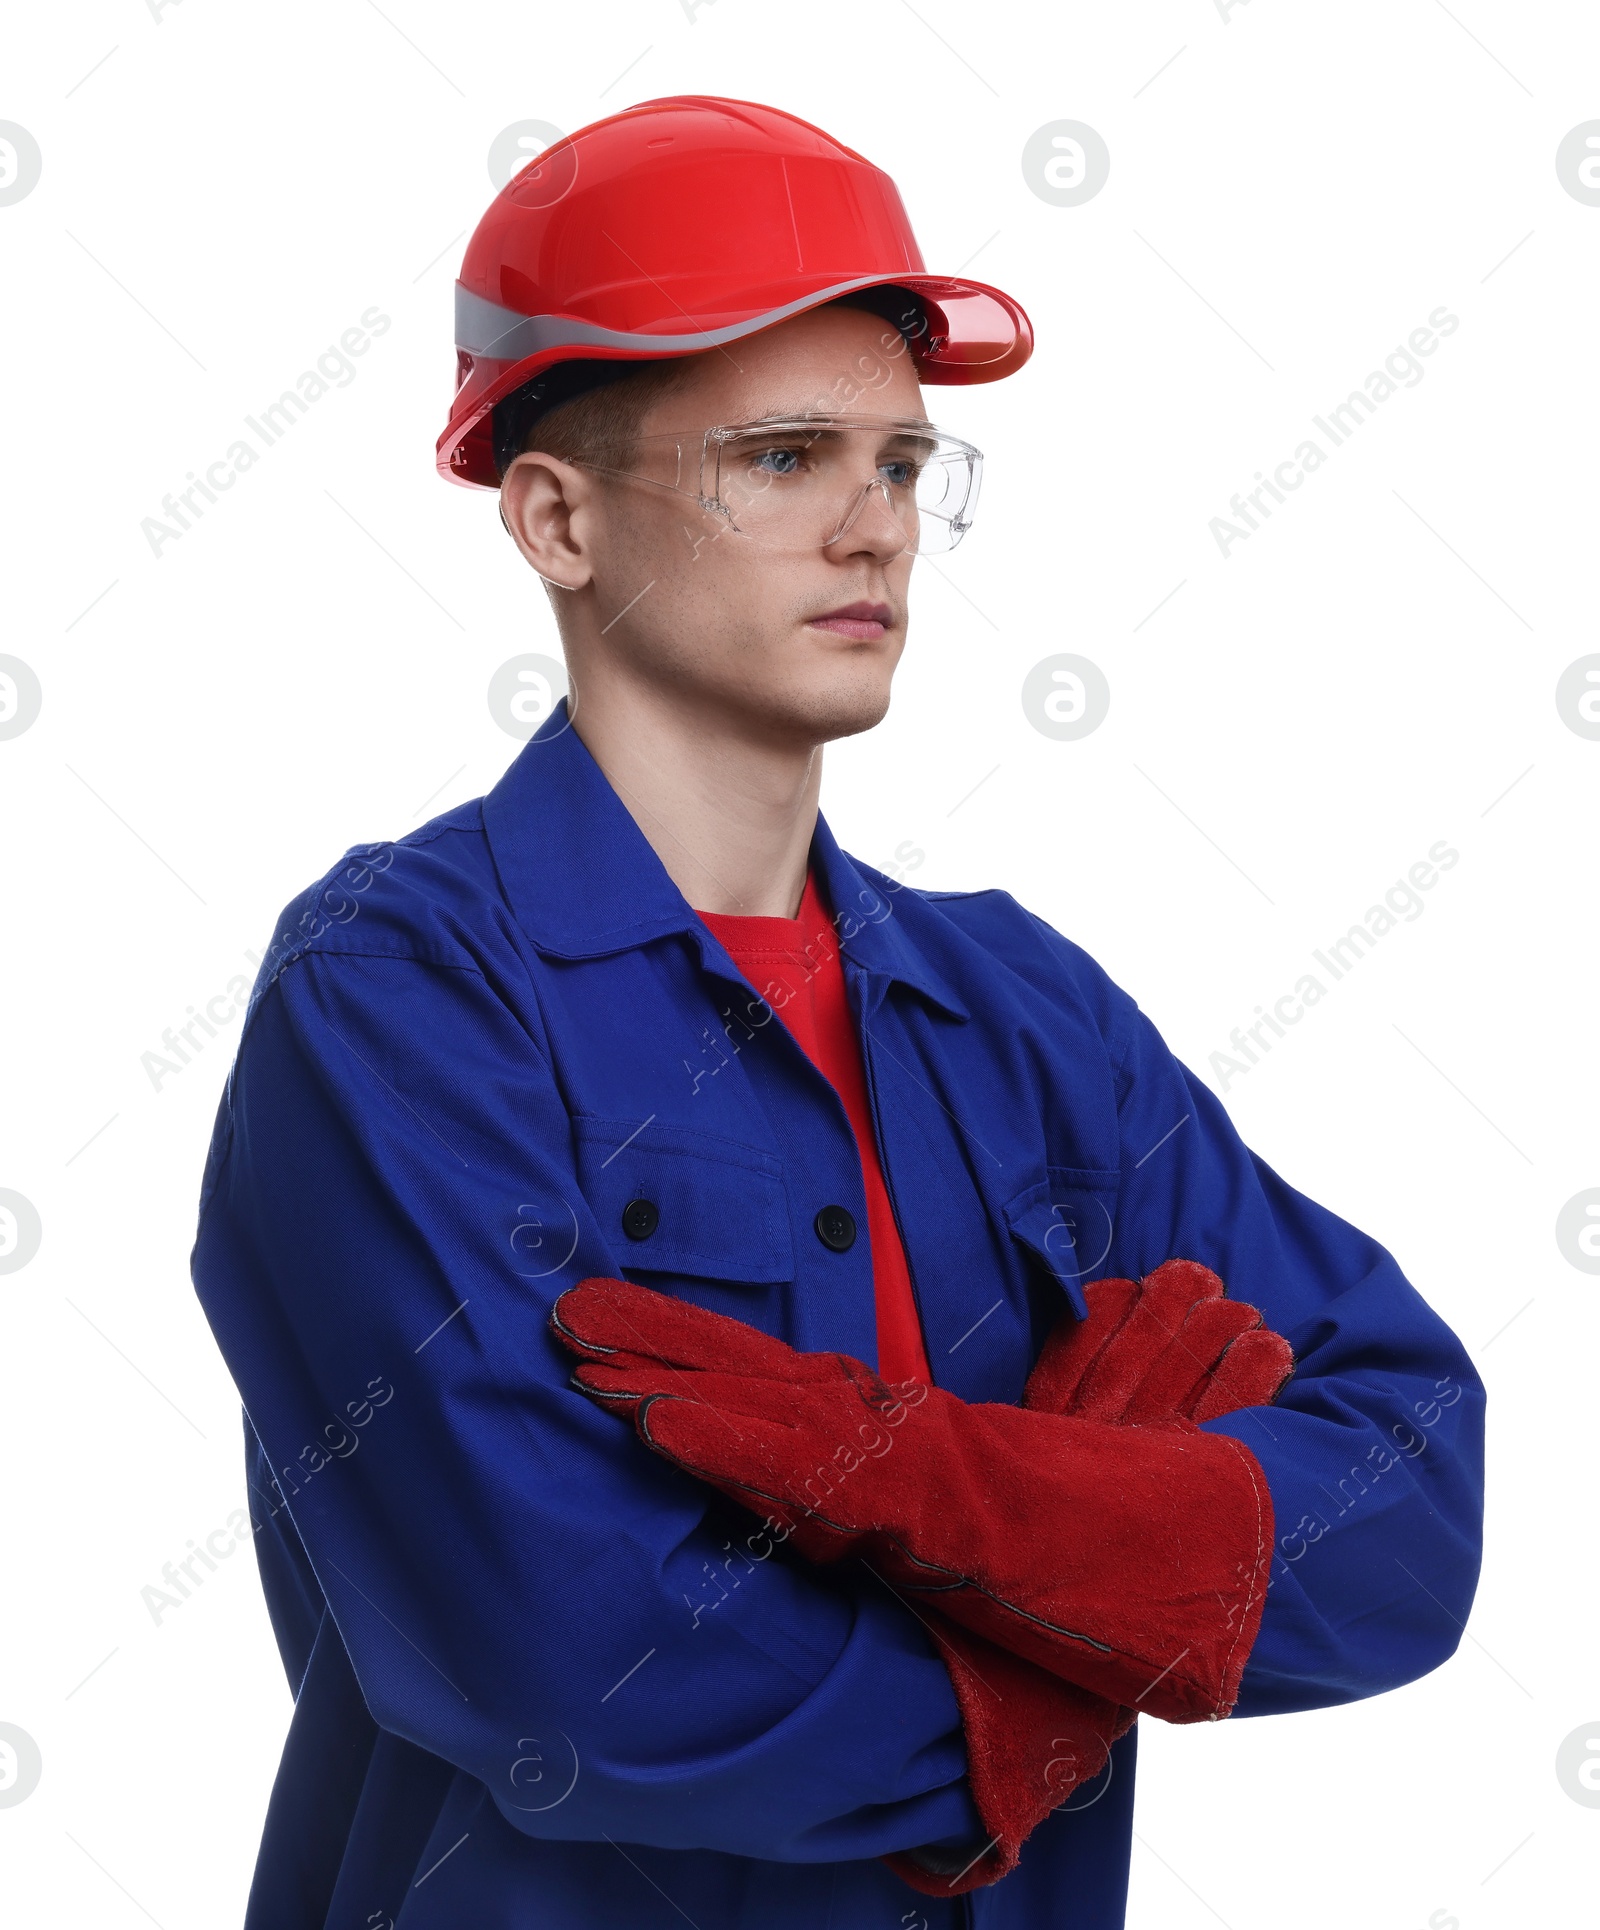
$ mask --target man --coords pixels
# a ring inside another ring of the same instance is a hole
[[[915,556],[957,543],[975,505],[978,452],[927,420],[921,386],[1001,378],[1027,360],[1027,318],[996,289],[927,275],[891,182],[817,129],[767,107],[699,98],[650,102],[583,131],[532,163],[499,195],[470,243],[458,292],[459,382],[440,470],[499,495],[501,516],[556,612],[572,689],[489,796],[344,861],[288,909],[254,995],[205,1175],[194,1278],[244,1401],[257,1549],[296,1706],[252,1891],[251,1926],[655,1927],[1117,1926],[1124,1919],[1137,1714],[1182,1721],[1326,1706],[1411,1681],[1453,1653],[1478,1574],[1483,1393],[1465,1352],[1381,1246],[1280,1180],[1092,958],[999,892],[916,893],[845,856],[817,812],[823,745],[885,715]]]

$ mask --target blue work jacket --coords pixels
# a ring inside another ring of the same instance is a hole
[[[982,1842],[951,1685],[918,1620],[865,1569],[811,1570],[568,1384],[572,1363],[545,1325],[555,1297],[586,1275],[622,1276],[742,1319],[797,1346],[875,1359],[874,1293],[860,1159],[843,1104],[683,897],[559,709],[490,792],[397,841],[353,852],[287,909],[253,994],[204,1175],[193,1278],[244,1403],[251,1507],[266,1597],[296,1702],[250,1899],[249,1930],[785,1930],[1113,1930],[1125,1915],[1136,1737],[1032,1837],[1014,1874],[967,1899],[923,1898],[877,1859],[913,1845]],[[1097,1275],[1139,1276],[1176,1254],[1206,1263],[1292,1343],[1299,1365],[1279,1403],[1206,1424],[1245,1441],[1266,1471],[1277,1519],[1271,1585],[1237,1713],[1302,1710],[1378,1693],[1430,1671],[1455,1650],[1479,1571],[1483,1389],[1462,1347],[1380,1244],[1291,1187],[1241,1142],[1222,1106],[1087,954],[1001,892],[916,892],[845,856],[819,820],[811,855],[835,918],[882,1158],[937,1383],[970,1402],[1016,1402],[1046,1335]],[[815,1229],[822,1206],[844,1207],[863,1234],[838,1252]]]

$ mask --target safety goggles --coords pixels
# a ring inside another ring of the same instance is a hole
[[[896,553],[927,554],[952,550],[970,526],[981,476],[982,452],[919,418],[803,414],[771,417],[693,431],[632,438],[635,469],[610,468],[600,460],[612,445],[593,445],[591,454],[573,459],[581,466],[676,493],[698,505],[713,539],[733,533],[769,549],[804,553],[829,546],[849,532],[871,505],[887,510],[905,539]]]

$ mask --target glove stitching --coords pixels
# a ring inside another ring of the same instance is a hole
[[[562,1320],[559,1313],[560,1300],[563,1296],[558,1297],[548,1317],[549,1323],[563,1339],[571,1343],[574,1349],[585,1354],[614,1354],[622,1350],[585,1339],[570,1328]]]
[[[1263,1535],[1262,1485],[1258,1476],[1256,1458],[1239,1442],[1229,1435],[1219,1435],[1212,1438],[1226,1439],[1245,1468],[1256,1505],[1256,1556],[1249,1582],[1243,1614],[1223,1666],[1222,1681],[1225,1693],[1230,1682],[1233,1660],[1258,1597],[1266,1591],[1257,1587],[1268,1548]],[[1229,1715],[1237,1700],[1238,1684],[1234,1682],[1221,1716]]]

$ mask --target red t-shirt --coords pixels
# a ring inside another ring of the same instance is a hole
[[[854,1134],[863,1175],[874,1286],[879,1372],[886,1381],[931,1380],[907,1263],[878,1157],[861,1053],[850,1010],[836,933],[813,876],[809,873],[797,919],[698,913],[754,987],[768,1000],[803,1050],[839,1093]]]

